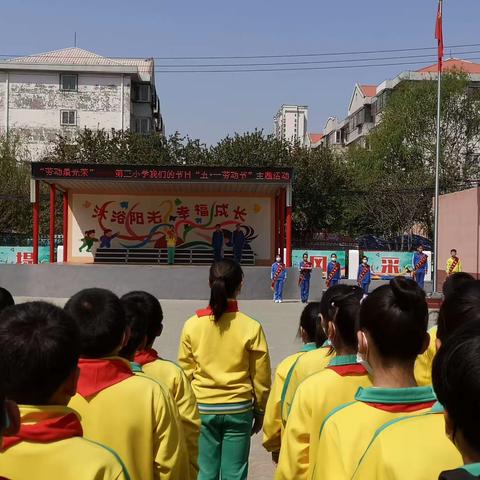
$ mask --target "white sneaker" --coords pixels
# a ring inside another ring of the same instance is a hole
[[[278,299],[278,303],[282,303],[284,301],[280,299],[279,301]]]

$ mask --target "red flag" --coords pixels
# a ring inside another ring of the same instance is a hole
[[[442,0],[439,0],[436,20],[435,33],[435,38],[438,42],[438,69],[440,73],[442,70],[442,62],[444,54],[443,28],[442,15]]]

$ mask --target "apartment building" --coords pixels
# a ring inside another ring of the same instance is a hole
[[[282,105],[274,117],[274,134],[277,139],[301,146],[305,146],[308,141],[307,136],[308,110],[308,106],[290,105]]]
[[[160,109],[160,104],[155,85],[154,59],[109,58],[75,47],[0,61],[0,135],[17,134],[27,146],[32,160],[39,160],[47,153],[52,141],[59,134],[69,136],[81,129],[129,130],[140,133],[164,132],[164,125]]]

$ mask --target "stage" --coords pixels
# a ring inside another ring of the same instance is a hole
[[[84,288],[99,287],[111,290],[117,294],[122,295],[132,290],[146,290],[161,299],[194,300],[205,300],[209,298],[208,274],[209,266],[165,266],[143,265],[106,265],[88,264],[84,265],[62,264],[15,265],[5,264],[0,266],[0,285],[8,289],[16,297],[67,298]],[[247,300],[265,300],[273,298],[270,287],[270,267],[248,267],[243,267],[245,275],[244,284],[240,298]],[[290,268],[284,290],[284,300],[299,300],[298,273],[297,268]],[[321,278],[321,270],[314,270],[312,274],[310,294],[310,301],[319,300],[325,287],[325,279]],[[386,282],[382,281],[372,281],[371,290]],[[431,283],[426,283],[426,291],[431,292]],[[354,284],[353,281],[343,280],[342,283]]]

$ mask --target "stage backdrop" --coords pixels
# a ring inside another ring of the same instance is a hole
[[[335,253],[337,255],[337,259],[340,263],[342,267],[341,272],[343,278],[346,274],[346,255],[345,251],[341,250],[306,250],[292,250],[292,266],[298,268],[300,261],[302,261],[304,252],[308,252],[309,260],[312,263],[314,268],[321,268],[323,277],[326,278],[327,265],[330,260],[330,256]]]
[[[257,256],[256,261],[270,261],[273,253],[272,222],[272,199],[268,197],[236,196],[163,196],[74,194],[70,194],[69,234],[69,261],[86,262],[92,261],[95,250],[99,247],[108,248],[166,248],[165,234],[172,224],[178,235],[177,248],[211,248],[211,237],[216,224],[220,224],[224,234],[226,247],[230,246],[231,235],[236,224],[241,224],[247,240],[246,249],[252,249]]]

